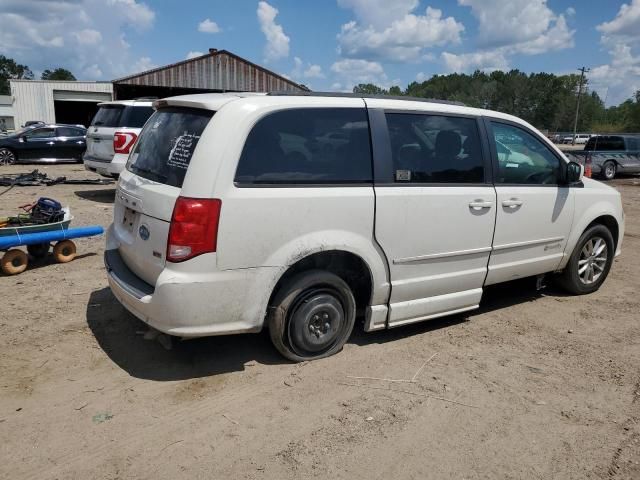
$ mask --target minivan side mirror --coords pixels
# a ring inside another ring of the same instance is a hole
[[[576,162],[571,161],[567,164],[566,169],[566,176],[565,174],[566,183],[570,185],[580,182],[582,180],[584,173],[584,166]]]

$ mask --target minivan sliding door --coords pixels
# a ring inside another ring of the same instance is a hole
[[[415,111],[393,111],[374,108],[377,100],[367,100],[373,136],[376,204],[375,236],[387,256],[392,284],[388,325],[395,326],[477,308],[480,301],[490,253],[495,223],[496,193],[492,183],[487,141],[483,125],[474,117]]]

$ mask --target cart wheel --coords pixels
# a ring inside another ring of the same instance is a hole
[[[50,245],[49,243],[42,243],[38,244],[28,245],[27,248],[28,253],[38,260],[45,257],[49,251]]]
[[[7,275],[13,275],[21,273],[27,268],[28,262],[28,257],[26,253],[18,249],[10,249],[5,253],[0,261],[0,266],[3,272]]]
[[[53,255],[56,262],[61,263],[66,263],[71,261],[75,258],[76,254],[76,247],[75,243],[70,240],[62,240],[64,241],[57,242],[53,250]]]

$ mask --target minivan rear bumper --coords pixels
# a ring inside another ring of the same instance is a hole
[[[104,259],[110,287],[114,295],[125,308],[138,318],[152,327],[167,334],[182,337],[197,337],[228,334],[257,332],[262,329],[268,298],[262,298],[255,292],[265,292],[279,270],[269,267],[252,269],[232,270],[196,274],[188,271],[180,271],[181,264],[173,264],[177,269],[166,268],[157,279],[155,286],[145,282],[134,274],[127,266],[116,249],[105,250]]]

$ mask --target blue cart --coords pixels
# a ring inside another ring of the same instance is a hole
[[[76,255],[76,246],[72,239],[103,234],[104,229],[100,226],[94,226],[74,228],[69,228],[72,218],[67,210],[62,221],[38,225],[11,226],[0,228],[0,250],[5,252],[0,261],[0,268],[6,275],[14,275],[22,272],[27,268],[29,257],[24,251],[15,247],[26,246],[28,253],[35,258],[44,258],[48,253],[53,242],[53,257],[57,263],[66,263],[72,261]]]

